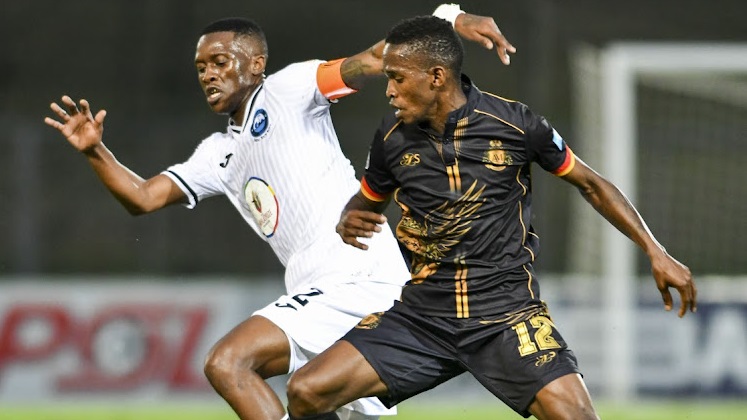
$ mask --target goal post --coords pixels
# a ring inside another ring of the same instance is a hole
[[[641,173],[648,170],[640,165],[649,152],[641,150],[641,115],[653,107],[668,107],[668,103],[643,103],[639,92],[644,85],[675,97],[665,99],[675,104],[680,98],[693,98],[727,104],[747,118],[747,44],[729,43],[674,43],[620,42],[598,49],[587,46],[578,47],[572,55],[574,127],[582,157],[620,188],[639,209],[641,182],[657,182],[650,179],[639,179]],[[605,397],[624,401],[636,396],[635,371],[636,343],[636,307],[638,300],[637,280],[645,274],[640,271],[639,252],[630,240],[593,213],[589,205],[574,203],[572,226],[575,237],[571,249],[571,271],[598,276],[603,282],[601,293],[604,329],[600,340],[604,343],[602,359]],[[672,122],[652,122],[652,127],[677,126],[679,116],[674,116]],[[679,301],[674,290],[675,306],[673,312],[678,309]],[[732,141],[746,140],[736,133]],[[703,106],[703,113],[711,106],[709,102]],[[733,246],[743,245],[738,238]],[[739,178],[729,181],[739,185]],[[747,178],[742,174],[742,185]],[[665,247],[669,245],[660,237]],[[712,244],[699,244],[704,247]]]

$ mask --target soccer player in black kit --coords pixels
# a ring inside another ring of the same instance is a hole
[[[432,388],[468,370],[482,385],[522,416],[543,419],[598,419],[579,371],[576,359],[554,324],[540,296],[533,265],[538,248],[538,238],[532,228],[531,163],[535,163],[578,188],[582,195],[600,214],[643,249],[650,259],[653,275],[668,311],[673,305],[669,287],[677,289],[681,298],[680,316],[696,309],[696,288],[688,268],[667,254],[623,193],[580,160],[547,121],[520,103],[480,91],[461,71],[463,52],[461,43],[447,22],[430,16],[405,20],[392,29],[386,39],[383,61],[388,82],[386,93],[396,112],[385,118],[374,138],[360,192],[351,198],[336,229],[346,243],[366,249],[358,239],[372,236],[385,221],[381,213],[392,198],[403,211],[395,232],[409,254],[412,278],[403,289],[401,300],[386,312],[369,315],[339,341],[291,377],[288,387],[290,419],[336,419],[334,408],[362,396],[377,396],[388,407]]]

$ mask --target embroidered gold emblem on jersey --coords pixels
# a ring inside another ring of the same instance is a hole
[[[420,163],[420,154],[418,153],[406,153],[402,158],[400,162],[401,167],[402,166],[414,166]]]
[[[544,365],[550,362],[555,358],[556,354],[556,352],[552,351],[551,352],[537,356],[536,359],[535,366],[539,367]]]
[[[489,148],[483,155],[482,161],[485,163],[487,168],[494,171],[503,171],[505,168],[513,163],[513,159],[503,147],[501,140],[491,140]]]
[[[478,181],[474,181],[468,190],[458,200],[451,202],[447,201],[427,214],[422,224],[412,217],[409,207],[398,202],[402,210],[402,216],[396,228],[397,239],[409,250],[413,252],[411,270],[412,284],[419,284],[429,276],[438,270],[439,262],[462,238],[471,228],[472,221],[477,218],[475,214],[485,201],[480,198],[486,186],[476,191]]]
[[[273,189],[263,180],[256,177],[251,177],[246,183],[244,189],[244,198],[248,208],[255,220],[260,231],[268,238],[273,237],[278,225],[278,217],[279,213],[278,202]]]
[[[357,324],[355,328],[362,329],[369,329],[369,330],[377,328],[381,322],[381,318],[384,312],[376,312],[366,316]]]

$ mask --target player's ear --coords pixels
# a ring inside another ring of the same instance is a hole
[[[259,75],[265,72],[266,62],[266,55],[256,55],[252,56],[251,65],[251,70],[253,75]]]
[[[447,74],[446,69],[440,66],[436,66],[431,68],[429,72],[431,75],[431,82],[434,87],[440,87],[444,85],[446,81]]]

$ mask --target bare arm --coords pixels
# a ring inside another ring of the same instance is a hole
[[[504,36],[501,32],[493,18],[463,13],[456,17],[454,29],[464,39],[475,42],[490,50],[495,47],[502,62],[506,65],[510,64],[510,58],[508,54],[517,51]],[[382,76],[383,66],[382,62],[383,50],[385,42],[381,40],[366,50],[344,60],[341,67],[342,78],[346,85],[358,91],[371,78]]]
[[[80,109],[69,96],[63,96],[61,101],[67,111],[55,102],[50,105],[52,110],[62,122],[49,117],[45,117],[45,123],[59,131],[73,147],[84,155],[99,178],[106,187],[125,208],[133,215],[148,213],[174,203],[184,201],[187,197],[167,176],[160,174],[147,180],[142,178],[117,161],[113,154],[102,142],[103,124],[106,114],[106,110],[101,110],[93,117],[89,103],[84,99],[79,101]]]
[[[652,272],[664,302],[666,310],[671,310],[673,304],[669,288],[674,288],[679,292],[682,303],[678,314],[681,318],[689,310],[695,313],[697,300],[697,291],[689,268],[670,256],[665,249],[655,238],[636,209],[617,187],[605,179],[588,166],[584,162],[577,158],[576,164],[572,171],[561,178],[576,186],[587,201],[606,219],[621,232],[642,248],[651,261]]]
[[[360,237],[371,238],[374,233],[382,231],[380,225],[386,222],[386,217],[382,214],[389,201],[381,202],[377,202],[369,200],[359,191],[354,197],[353,195],[343,210],[339,221],[336,228],[337,232],[345,243],[364,250],[368,250],[368,246],[358,241]]]

